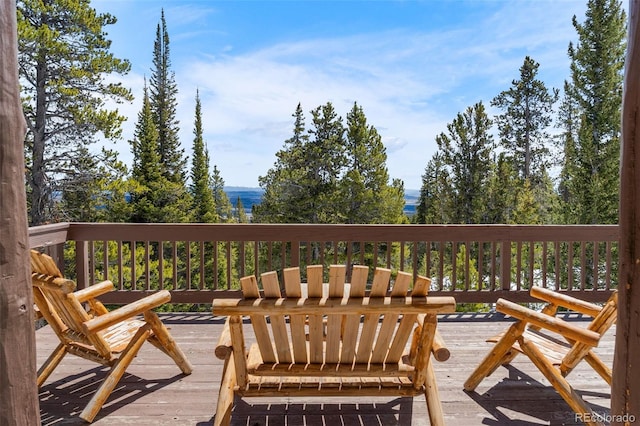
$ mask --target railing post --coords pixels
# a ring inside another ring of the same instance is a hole
[[[75,257],[77,281],[77,289],[83,289],[89,286],[92,283],[89,283],[89,270],[88,247],[88,241],[76,241],[76,255]]]
[[[500,277],[501,289],[505,291],[509,291],[511,287],[511,241],[501,241],[500,260]]]
[[[47,247],[45,251],[54,261],[58,267],[59,270],[64,274],[65,270],[64,247],[64,243],[59,243]]]
[[[300,265],[300,242],[298,241],[292,241],[291,244],[291,264],[288,266],[295,267],[299,267]]]

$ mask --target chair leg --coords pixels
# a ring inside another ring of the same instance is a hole
[[[176,343],[166,327],[154,312],[150,311],[146,311],[144,314],[145,320],[151,327],[153,331],[155,339],[149,341],[158,347],[170,356],[185,375],[191,374],[193,370],[192,366],[181,349]],[[161,346],[156,345],[154,341],[156,338]]]
[[[50,355],[45,362],[38,371],[37,383],[37,387],[40,387],[47,379],[59,364],[66,354],[66,347],[64,344],[60,343]]]
[[[575,391],[570,385],[557,368],[556,368],[547,360],[539,349],[532,343],[524,339],[520,338],[520,346],[525,354],[526,354],[551,384],[567,403],[575,413],[582,415],[582,419],[587,419],[586,424],[592,426],[604,426],[604,423],[596,421],[598,418],[589,406]]]
[[[526,324],[522,322],[517,322],[509,327],[509,328],[501,338],[469,377],[464,384],[465,391],[473,391],[479,385],[481,381],[489,375],[510,356],[509,354],[515,342],[522,333]]]
[[[151,330],[147,327],[141,327],[136,333],[111,369],[110,372],[85,408],[81,413],[79,417],[88,422],[92,422],[95,417],[125,372],[126,370],[137,354],[142,345],[151,334]]]
[[[445,426],[444,417],[440,398],[435,376],[433,365],[433,359],[428,365],[427,370],[427,374],[425,382],[425,395],[430,422],[431,426]]]
[[[226,359],[223,371],[223,376],[219,392],[214,422],[214,426],[227,426],[230,424],[231,416],[231,412],[233,407],[236,383],[236,375],[234,357],[230,354]]]
[[[612,384],[612,371],[593,351],[589,351],[585,357],[586,362],[606,381],[609,386],[613,385]]]

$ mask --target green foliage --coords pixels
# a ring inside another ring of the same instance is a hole
[[[415,223],[436,224],[436,223],[445,224],[450,223],[453,219],[451,216],[453,209],[452,203],[453,193],[451,180],[443,156],[441,152],[436,152],[428,163],[422,178],[422,183],[416,213],[413,219]]]
[[[451,195],[450,211],[445,214],[452,223],[481,223],[484,209],[486,203],[485,194],[491,168],[491,154],[494,147],[493,137],[490,132],[491,120],[487,115],[483,103],[479,102],[458,115],[447,127],[448,132],[439,134],[436,139],[441,157],[442,164],[450,175]]]
[[[152,118],[150,101],[145,87],[145,92],[143,100],[143,107],[138,116],[138,120],[131,145],[134,157],[132,176],[136,183],[135,192],[131,193],[133,207],[130,221],[141,223],[157,223],[184,222],[188,220],[190,201],[185,195],[184,187],[179,183],[171,182],[163,175],[160,161],[157,131]]]
[[[300,105],[296,107],[293,135],[276,155],[277,161],[265,176],[261,176],[259,180],[264,193],[261,203],[253,208],[253,219],[258,222],[285,223],[402,223],[407,221],[403,213],[404,203],[404,185],[399,179],[390,182],[386,164],[386,152],[376,128],[368,124],[363,109],[355,103],[348,115],[346,129],[331,103],[312,109],[312,127],[308,131],[305,127],[305,119]]]
[[[568,53],[571,61],[571,83],[565,86],[566,95],[571,98],[564,105],[561,123],[564,127],[564,153],[567,158],[564,166],[562,187],[564,201],[569,204],[564,210],[567,223],[618,223],[619,185],[619,168],[621,123],[622,83],[626,43],[626,16],[619,0],[588,0],[585,22],[579,23],[574,15],[573,25],[578,35],[578,43],[569,45]]]
[[[179,127],[179,122],[176,118],[177,98],[178,89],[175,80],[175,73],[171,70],[170,49],[170,41],[163,9],[161,15],[161,22],[157,25],[156,38],[154,44],[152,73],[150,81],[150,96],[154,122],[158,133],[158,138],[160,161],[163,166],[162,172],[165,178],[174,183],[184,186],[186,173],[186,159],[178,137]]]
[[[310,138],[305,132],[305,120],[301,105],[299,103],[293,115],[295,119],[294,124],[293,136],[284,142],[284,148],[276,153],[277,160],[273,168],[269,169],[266,175],[259,177],[259,184],[265,190],[260,204],[252,207],[253,218],[255,222],[276,223],[294,223],[303,216],[302,212],[304,208],[304,187],[297,183],[302,181],[304,170],[304,160],[305,156],[303,150]]]
[[[216,165],[214,165],[210,180],[210,190],[213,195],[216,216],[220,222],[228,222],[232,221],[232,213],[233,207],[224,189],[225,183]]]
[[[201,109],[201,104],[198,92],[196,98],[194,130],[194,136],[192,160],[191,179],[191,190],[193,205],[192,221],[200,223],[210,223],[217,222],[219,217],[216,213],[216,206],[210,186],[209,167],[209,156],[204,143],[203,136]]]
[[[105,76],[111,74],[126,74],[130,68],[129,62],[115,58],[109,51],[111,42],[106,37],[105,26],[115,24],[116,18],[108,14],[97,14],[88,1],[53,0],[45,2],[36,0],[19,0],[17,4],[19,67],[24,114],[27,122],[28,132],[25,143],[27,170],[26,180],[29,197],[29,218],[31,226],[55,219],[53,209],[67,206],[54,204],[52,198],[53,192],[63,192],[82,185],[95,185],[90,192],[98,192],[100,177],[86,175],[91,172],[90,164],[99,162],[99,155],[92,159],[87,147],[94,142],[97,134],[102,133],[106,138],[113,139],[120,137],[121,123],[126,119],[116,111],[107,108],[107,101],[123,102],[132,100],[131,92],[118,83],[105,83]],[[80,212],[58,212],[66,220],[79,220],[73,215]],[[80,165],[84,168],[81,173],[68,172]],[[60,174],[66,174],[66,179],[58,179]],[[66,205],[78,207],[74,201]]]
[[[238,196],[236,204],[235,213],[235,219],[237,223],[249,223],[249,220],[242,202],[241,198]]]
[[[404,189],[402,181],[395,181],[389,186],[389,175],[386,165],[387,155],[381,137],[375,127],[368,125],[367,120],[362,107],[355,103],[352,109],[347,115],[347,125],[345,145],[345,155],[347,162],[346,171],[340,180],[338,195],[341,199],[343,223],[401,223],[405,218],[403,214],[404,200]]]
[[[505,112],[496,116],[495,120],[499,131],[501,145],[505,150],[516,168],[521,179],[528,180],[535,186],[541,178],[542,174],[550,162],[548,145],[551,139],[548,130],[552,122],[553,107],[558,98],[558,90],[549,91],[543,82],[537,79],[539,64],[527,55],[520,70],[520,80],[514,80],[510,89],[502,92],[492,100],[491,105],[499,108]]]

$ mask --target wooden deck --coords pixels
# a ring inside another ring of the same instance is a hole
[[[491,347],[484,339],[504,330],[508,321],[498,314],[459,314],[440,317],[439,329],[451,352],[451,357],[447,362],[434,364],[447,424],[468,426],[481,425],[563,425],[580,424],[567,405],[525,357],[521,355],[507,368],[501,367],[472,393],[465,393],[461,385]],[[151,345],[145,345],[114,392],[96,418],[95,425],[209,425],[213,417],[223,362],[212,354],[225,319],[207,314],[179,314],[163,314],[162,318],[194,366],[194,374],[184,377],[170,359]],[[359,401],[352,398],[246,399],[236,404],[232,420],[232,425],[312,425],[429,425],[424,397],[408,398],[367,398]],[[104,368],[68,354],[39,392],[42,425],[61,425],[84,424],[77,416],[92,396],[104,374]],[[604,381],[584,362],[568,377],[571,383],[599,414],[609,414],[610,390]],[[47,325],[36,332],[38,366],[42,363],[57,344],[57,339]],[[611,366],[613,358],[615,327],[607,333],[596,352]],[[569,320],[582,321],[579,316],[568,316]]]

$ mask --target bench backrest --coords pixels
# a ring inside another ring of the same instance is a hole
[[[403,354],[418,317],[417,311],[407,314],[402,311],[402,302],[392,306],[392,298],[396,301],[426,297],[430,284],[429,278],[419,277],[412,283],[412,275],[405,272],[398,273],[390,288],[391,273],[389,269],[377,268],[374,273],[371,289],[367,288],[368,266],[353,266],[350,283],[345,282],[346,268],[343,264],[330,266],[328,284],[323,283],[323,265],[314,265],[307,268],[307,284],[302,285],[299,268],[288,268],[283,271],[285,295],[281,293],[277,272],[269,272],[261,275],[264,299],[305,300],[324,299],[330,305],[341,306],[341,313],[332,313],[333,309],[328,308],[326,312],[309,314],[302,308],[299,313],[279,313],[276,307],[266,315],[250,315],[251,320],[263,363],[329,364],[397,364]],[[242,293],[245,299],[257,299],[261,297],[256,276],[241,278]],[[375,305],[379,307],[376,313],[367,311],[367,305]]]

